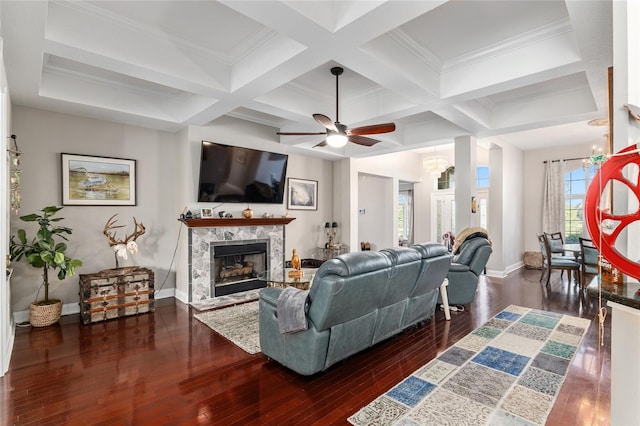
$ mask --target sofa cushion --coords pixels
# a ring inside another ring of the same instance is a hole
[[[308,315],[316,325],[319,331],[327,329],[342,323],[348,322],[377,310],[386,293],[391,265],[389,257],[374,251],[364,251],[345,254],[329,260],[320,267],[314,277],[314,282],[309,292],[310,306]]]
[[[423,259],[429,258],[437,256],[446,255],[449,253],[446,247],[443,245],[435,243],[426,243],[422,244],[415,244],[410,247],[418,251],[421,255]]]

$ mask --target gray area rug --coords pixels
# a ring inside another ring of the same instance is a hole
[[[251,355],[261,351],[259,340],[259,334],[258,301],[254,301],[224,308],[207,311],[194,314],[194,318],[200,321]]]
[[[359,426],[370,425],[480,425],[521,426],[544,425],[555,402],[568,370],[590,325],[590,320],[512,305],[466,336],[439,356],[416,371],[400,383],[370,403],[348,419],[351,424]]]

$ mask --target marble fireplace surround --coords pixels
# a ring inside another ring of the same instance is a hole
[[[234,218],[224,219],[180,219],[189,228],[188,243],[189,262],[188,269],[189,276],[188,280],[189,302],[198,302],[213,298],[212,280],[211,273],[213,261],[211,246],[224,244],[241,244],[259,242],[267,242],[269,254],[268,262],[271,270],[277,270],[283,267],[285,260],[284,255],[285,225],[291,222],[295,218],[258,218],[254,219]]]

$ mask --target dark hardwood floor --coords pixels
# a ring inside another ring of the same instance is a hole
[[[442,311],[437,311],[434,320],[405,332],[332,367],[326,372],[310,377],[300,376],[259,354],[249,355],[192,317],[193,309],[172,299],[157,300],[156,312],[83,326],[78,315],[64,316],[58,325],[42,329],[18,328],[9,371],[0,381],[0,418],[4,424],[32,425],[148,425],[229,425],[233,424],[310,425],[348,424],[346,418],[387,390],[504,308],[511,304],[563,313],[592,319],[591,327],[575,359],[548,421],[549,425],[609,425],[610,391],[610,316],[606,318],[604,346],[598,345],[597,300],[587,301],[576,285],[561,280],[558,272],[553,272],[549,289],[539,284],[540,271],[522,270],[503,280],[485,279],[481,281],[476,299],[467,311],[453,313],[451,322],[445,321]]]

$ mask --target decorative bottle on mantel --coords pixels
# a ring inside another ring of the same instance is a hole
[[[243,209],[243,214],[244,218],[248,218],[246,219],[252,218],[253,214],[253,210],[249,207],[247,207],[244,211]]]

